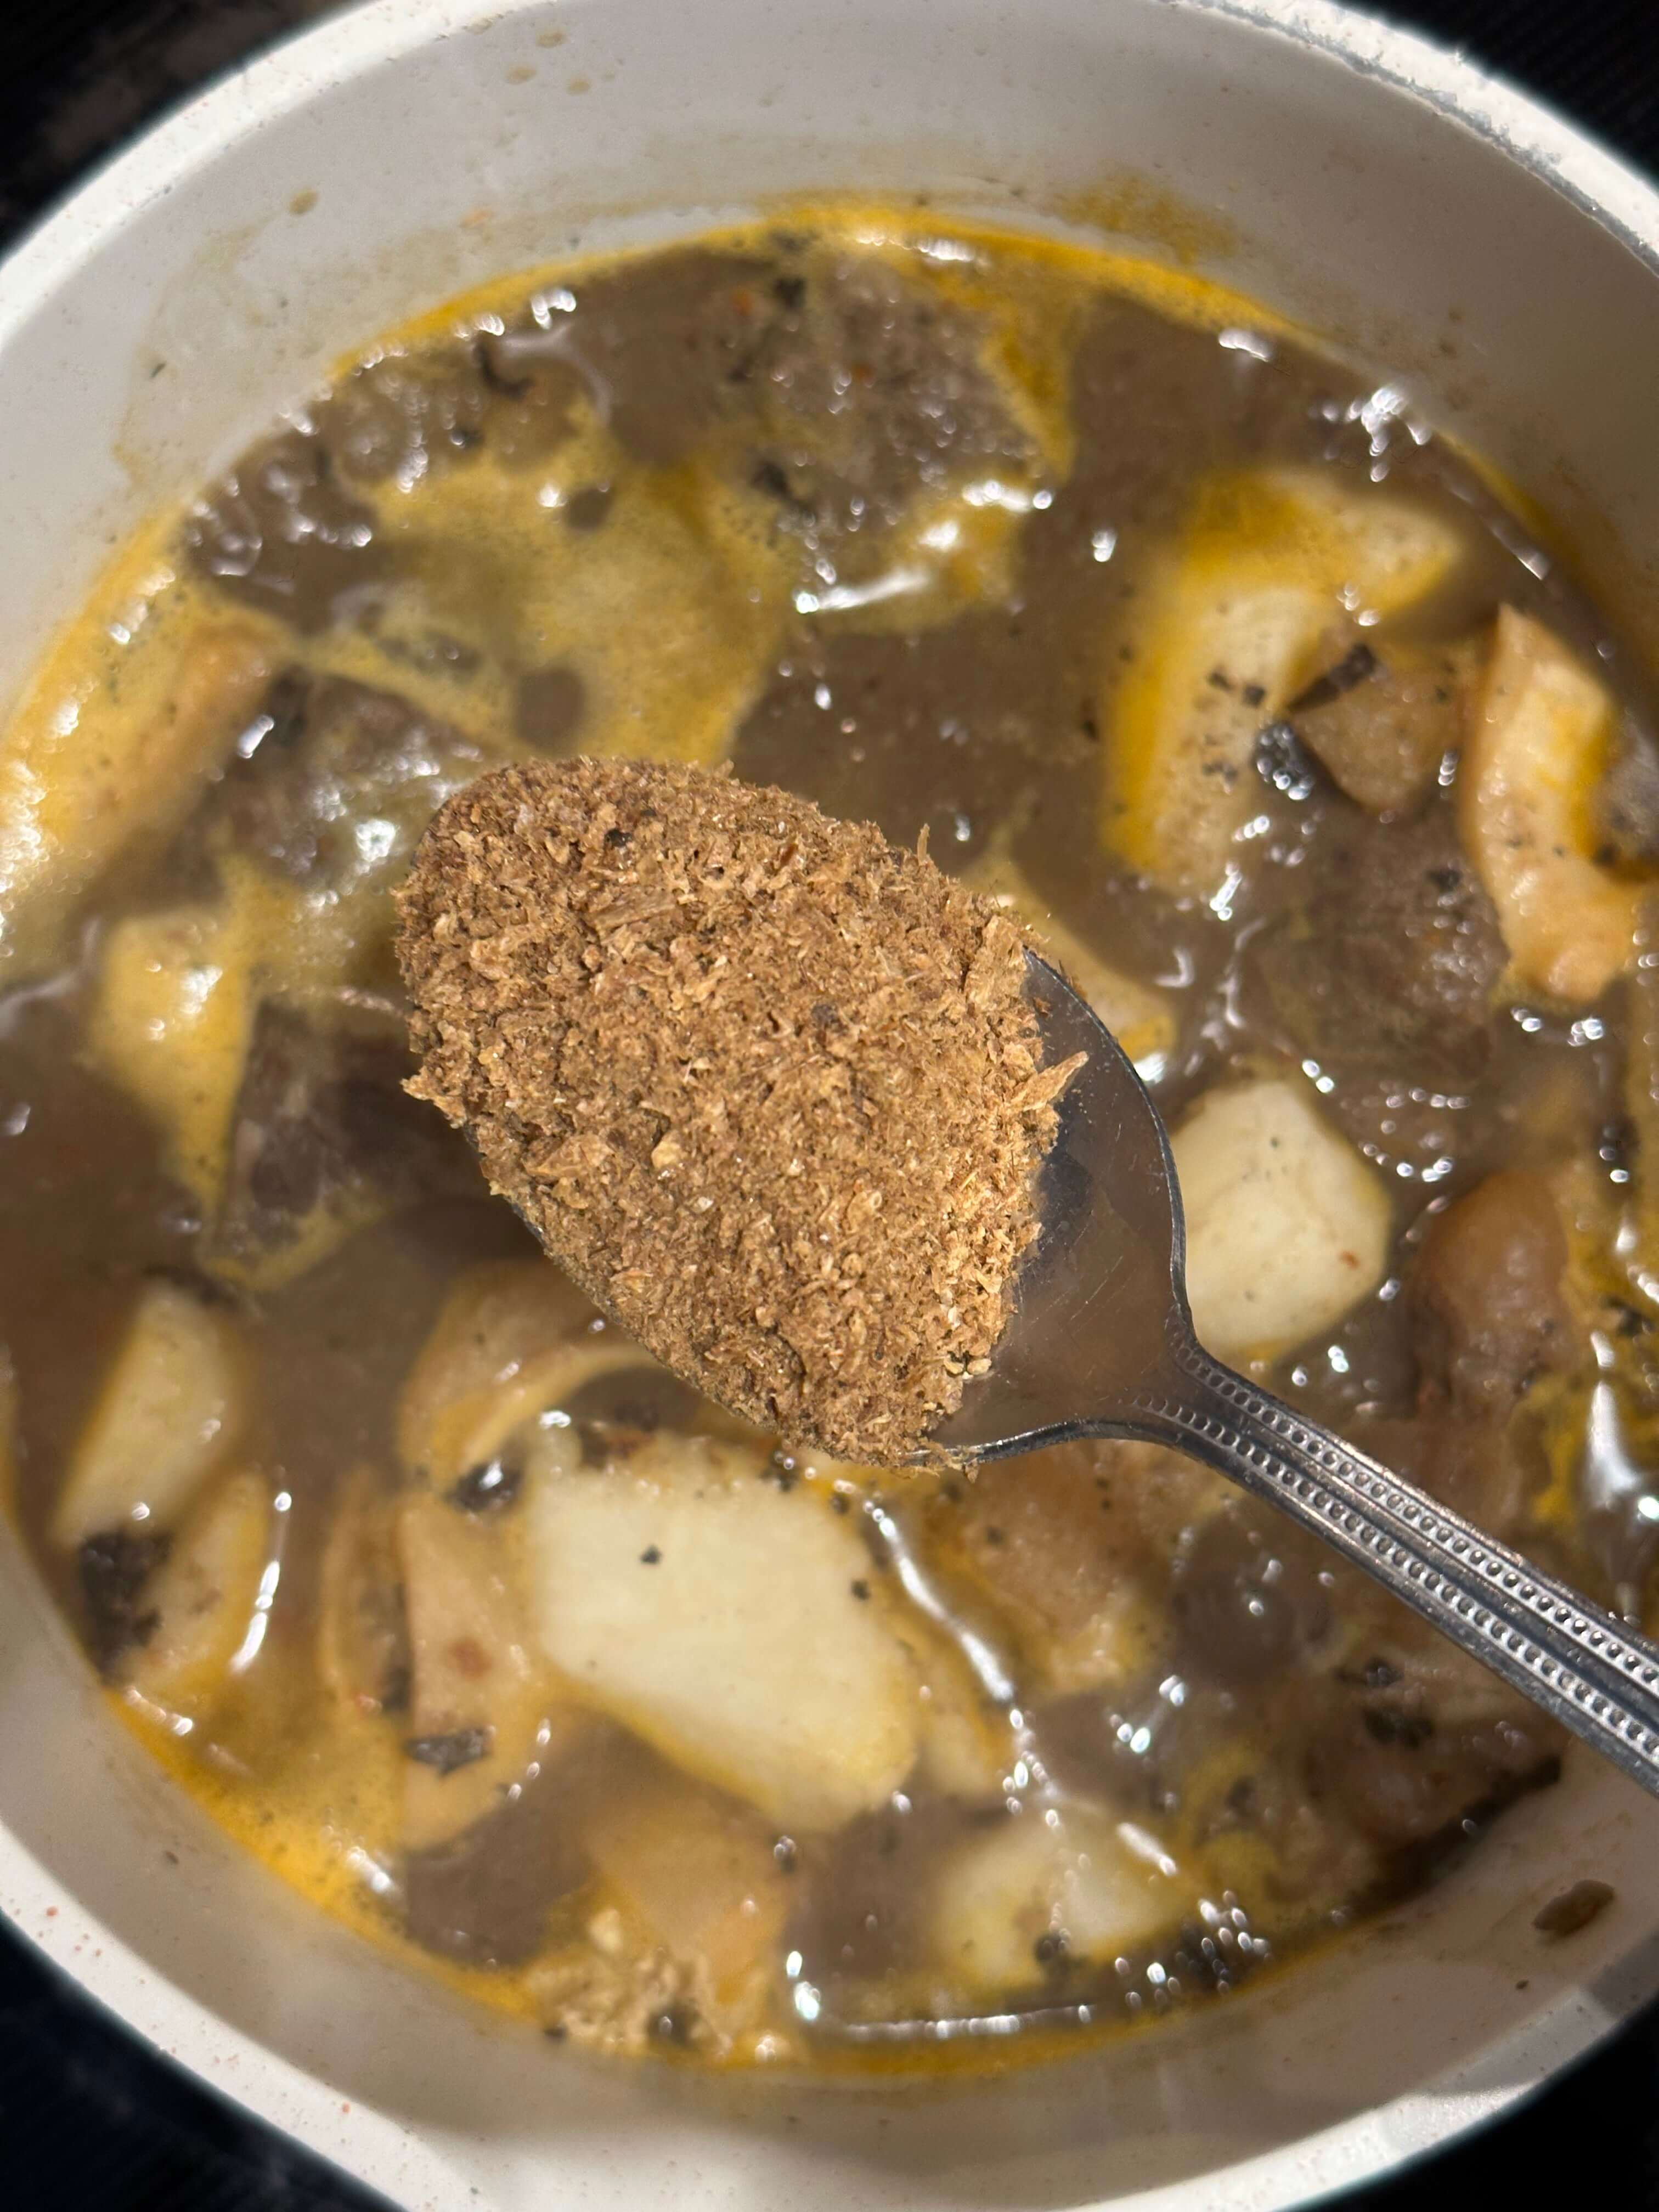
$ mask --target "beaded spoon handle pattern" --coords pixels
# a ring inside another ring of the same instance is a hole
[[[1060,1136],[1044,1169],[1042,1240],[1021,1280],[1021,1299],[984,1379],[933,1442],[962,1462],[1000,1458],[1079,1436],[1131,1436],[1173,1446],[1202,1460],[1326,1541],[1649,1790],[1659,1796],[1659,1650],[1566,1585],[1212,1357],[1195,1341],[1185,1291],[1185,1233],[1178,1188],[1163,1122],[1132,1066],[1091,1010],[1048,964],[1029,955],[1028,986],[1041,1011],[1048,1059],[1085,1052],[1088,1063],[1061,1099]]]

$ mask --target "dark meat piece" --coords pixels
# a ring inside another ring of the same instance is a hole
[[[802,1840],[797,1846],[801,1877],[797,1908],[789,1923],[786,1943],[801,1954],[800,1977],[821,1992],[826,2021],[890,2016],[894,1999],[907,2011],[906,1971],[926,1952],[929,1939],[929,1875],[942,1856],[985,1822],[953,1804],[923,1800],[904,1813],[888,1808],[858,1817],[832,1839]],[[1032,1981],[1042,1978],[1034,1962]]]
[[[509,467],[544,461],[570,434],[572,405],[584,387],[581,375],[559,352],[562,325],[546,332],[532,323],[507,335],[483,332],[471,345],[447,343],[409,353],[392,354],[355,369],[314,410],[314,426],[342,475],[365,484],[393,480],[404,488],[485,447]]]
[[[1528,1703],[1496,1684],[1462,1680],[1476,1664],[1447,1648],[1445,1657],[1387,1668],[1395,1678],[1380,1688],[1368,1687],[1364,1673],[1333,1682],[1333,1711],[1310,1739],[1305,1766],[1309,1792],[1316,1808],[1351,1825],[1390,1854],[1455,1842],[1463,1821],[1485,1818],[1522,1791],[1556,1778],[1564,1732]]]
[[[541,358],[575,367],[620,442],[647,464],[668,467],[686,460],[717,428],[737,434],[733,467],[778,499],[781,520],[821,548],[828,539],[878,538],[908,510],[917,491],[975,467],[1029,467],[1032,449],[979,359],[980,325],[871,256],[824,257],[803,273],[763,259],[690,248],[577,286],[574,311],[554,317],[548,331],[516,328],[496,348],[502,374]]]
[[[924,292],[872,256],[835,259],[808,283],[793,307],[780,300],[758,349],[756,388],[760,397],[761,469],[776,496],[815,542],[879,534],[901,520],[920,488],[939,487],[970,469],[1029,469],[1034,452],[979,359],[981,329],[975,318]]]
[[[208,827],[221,823],[238,848],[251,849],[301,884],[343,892],[390,885],[403,875],[425,823],[445,799],[478,775],[487,763],[479,748],[453,726],[424,714],[398,695],[339,678],[317,678],[290,670],[274,684],[249,744],[209,796]]]
[[[1565,1237],[1549,1189],[1538,1176],[1507,1169],[1489,1177],[1431,1224],[1413,1269],[1409,1289],[1413,1339],[1420,1365],[1425,1410],[1447,1406],[1465,1419],[1505,1416],[1537,1374],[1571,1354],[1571,1321],[1562,1299],[1561,1279],[1569,1256]]]
[[[76,1563],[88,1624],[88,1639],[97,1664],[106,1669],[128,1646],[144,1644],[155,1627],[159,1615],[143,1603],[143,1592],[150,1574],[166,1559],[171,1539],[167,1533],[146,1534],[112,1530],[88,1538],[78,1547]]]
[[[559,322],[550,332],[536,327],[501,335],[485,333],[476,341],[475,357],[491,396],[486,434],[492,453],[510,466],[528,466],[544,460],[567,440],[573,427],[572,410],[585,386],[579,370],[561,355]]]
[[[239,1097],[225,1196],[209,1248],[211,1263],[246,1268],[298,1243],[325,1218],[366,1219],[388,1207],[439,1194],[471,1195],[478,1188],[477,1169],[467,1147],[400,1087],[414,1066],[399,1023],[385,1016],[343,1006],[326,1023],[277,1001],[266,1001],[259,1010]]]
[[[1490,1052],[1491,995],[1505,964],[1504,947],[1492,903],[1462,856],[1448,810],[1437,805],[1419,821],[1382,830],[1344,811],[1331,817],[1310,849],[1304,898],[1254,940],[1251,964],[1279,1019],[1301,1052],[1345,1073],[1395,1074],[1408,1069],[1416,1082],[1463,1078],[1479,1071]]]
[[[342,601],[386,576],[391,553],[377,537],[375,512],[339,482],[322,441],[295,428],[256,444],[194,507],[183,526],[185,548],[192,564],[239,600],[283,618],[301,632],[320,631],[338,618]]]
[[[1284,1528],[1261,1525],[1249,1512],[1226,1508],[1201,1524],[1177,1568],[1171,1601],[1180,1634],[1181,1666],[1229,1686],[1256,1686],[1299,1660],[1323,1636],[1330,1622],[1330,1601],[1319,1579],[1320,1560]]]

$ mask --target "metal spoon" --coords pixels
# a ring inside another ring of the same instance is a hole
[[[962,1461],[992,1460],[1085,1435],[1130,1437],[1174,1446],[1202,1460],[1316,1534],[1656,1795],[1659,1795],[1659,1650],[1577,1594],[1206,1353],[1195,1340],[1185,1291],[1185,1228],[1172,1159],[1162,1120],[1127,1058],[1088,1006],[1047,963],[1028,954],[1030,992],[1041,1018],[1048,1063],[1085,1052],[1088,1062],[1062,1096],[1060,1134],[1044,1170],[1042,1237],[1021,1277],[1021,1301],[983,1377],[933,1440]]]

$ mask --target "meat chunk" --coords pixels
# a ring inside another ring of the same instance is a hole
[[[237,1105],[224,1197],[209,1243],[209,1264],[216,1273],[268,1289],[303,1272],[347,1235],[392,1208],[435,1194],[470,1195],[478,1188],[477,1170],[465,1146],[401,1089],[411,1065],[400,1025],[377,1013],[340,1004],[325,1016],[268,1000],[257,1016]]]
[[[1540,1371],[1562,1363],[1571,1350],[1571,1323],[1560,1289],[1569,1249],[1553,1200],[1542,1180],[1521,1170],[1505,1170],[1492,1176],[1434,1222],[1423,1243],[1411,1282],[1412,1317],[1425,1404],[1449,1407],[1464,1419],[1505,1415]]]
[[[1028,469],[1034,456],[1031,441],[1014,420],[979,355],[982,332],[975,317],[919,289],[900,271],[870,256],[836,258],[793,289],[774,290],[776,309],[768,323],[757,359],[762,479],[811,535],[844,541],[891,531],[921,489],[937,489],[967,469]]]
[[[1462,856],[1449,811],[1437,805],[1419,820],[1382,830],[1354,817],[1339,817],[1325,827],[1311,848],[1305,896],[1255,941],[1253,966],[1279,1018],[1300,1051],[1344,1072],[1395,1073],[1408,1065],[1417,1082],[1437,1077],[1453,1082],[1479,1071],[1489,1053],[1492,997],[1504,966],[1504,950],[1492,902]]]
[[[252,851],[306,888],[345,894],[388,887],[406,871],[415,844],[434,811],[489,764],[482,750],[459,730],[423,713],[400,696],[345,679],[314,678],[290,669],[270,689],[240,755],[211,795],[209,827],[222,826],[235,848]]]
[[[1563,1729],[1465,1655],[1419,1625],[1405,1621],[1332,1680],[1329,1714],[1310,1738],[1305,1775],[1314,1805],[1341,1816],[1387,1854],[1454,1847],[1466,1832],[1462,1824],[1488,1816],[1525,1790],[1557,1778]]]

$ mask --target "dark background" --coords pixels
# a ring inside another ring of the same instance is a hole
[[[377,2201],[157,2059],[77,1994],[9,1931],[0,1932],[0,2205],[19,2212],[375,2212]],[[332,0],[0,0],[0,246],[108,149],[181,95],[283,32],[326,11]],[[1613,2206],[1659,2208],[1659,2006],[1521,2112],[1391,2184],[1349,2197],[1346,2212],[1416,2212],[1505,2200],[1520,2212],[1542,2201],[1571,2156],[1580,2185]],[[1659,170],[1659,0],[1426,0],[1386,9],[1539,91],[1634,160]]]

